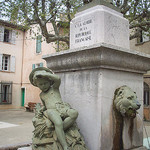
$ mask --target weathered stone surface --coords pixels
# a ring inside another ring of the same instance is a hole
[[[134,73],[125,72],[113,70],[105,69],[92,69],[88,70],[80,70],[73,72],[74,71],[62,72],[58,73],[62,80],[60,89],[61,91],[62,99],[69,103],[76,109],[78,109],[80,115],[77,121],[79,127],[81,132],[85,138],[86,144],[90,150],[111,150],[113,141],[113,115],[112,110],[113,98],[114,92],[116,88],[122,85],[127,85],[134,89],[137,93],[140,103],[142,103],[142,95],[141,90],[142,92],[143,79],[142,75]],[[143,141],[143,134],[141,126],[139,126],[137,131],[139,135],[137,138],[140,138],[137,144],[135,137],[133,140],[136,144],[138,146],[142,145]],[[142,107],[139,112],[142,117]]]
[[[31,145],[30,147],[23,147],[16,149],[19,150],[32,150],[32,149]]]
[[[137,94],[138,99],[141,105],[142,104],[143,94],[142,96],[143,86],[143,73],[150,69],[150,56],[144,54],[110,45],[102,43],[94,46],[60,52],[52,55],[48,55],[43,57],[47,62],[47,67],[53,69],[61,78],[61,85],[60,89],[61,91],[62,99],[70,103],[73,107],[79,111],[79,119],[77,120],[81,133],[85,136],[85,141],[89,149],[94,150],[111,150],[113,146],[113,139],[114,133],[113,129],[114,125],[113,115],[112,111],[113,99],[115,89],[121,86],[126,85],[133,89]],[[133,138],[132,143],[133,141],[134,146],[138,147],[142,146],[143,142],[142,120],[140,120],[139,116],[143,117],[143,107],[140,107],[139,114],[135,119],[135,125]]]
[[[129,48],[129,24],[127,19],[123,18],[122,14],[117,11],[114,10],[102,5],[98,5],[80,12],[76,14],[74,19],[71,21],[70,26],[70,47],[71,49],[76,48],[87,46],[88,46],[102,42],[125,48]]]
[[[141,147],[132,149],[130,150],[147,150],[147,148],[145,147]]]
[[[55,72],[73,71],[89,69],[96,69],[100,68],[113,69],[122,71],[126,71],[140,73],[146,73],[146,71],[150,69],[150,55],[145,54],[137,52],[138,51],[133,51],[103,43],[99,43],[89,47],[82,47],[84,48],[70,50],[64,51],[57,53],[44,56],[42,57],[48,62],[47,64],[48,68],[50,68]]]

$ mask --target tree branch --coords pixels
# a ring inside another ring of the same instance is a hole
[[[48,31],[47,30],[46,23],[42,20],[40,18],[38,14],[38,5],[39,1],[37,0],[35,0],[33,4],[35,11],[34,13],[36,18],[35,19],[40,26],[42,34],[45,38],[48,36]]]
[[[58,37],[59,34],[58,29],[56,23],[54,19],[52,19],[51,22],[53,26],[55,33]]]
[[[137,38],[141,36],[141,31],[143,31],[139,28],[137,28],[133,35],[130,35],[130,40],[135,39],[133,38]]]
[[[124,0],[124,2],[122,6],[121,5],[121,9],[125,8],[127,5],[128,0]]]
[[[116,6],[120,8],[121,4],[120,5],[120,0],[117,0],[116,2]]]
[[[42,16],[41,17],[43,21],[46,21],[45,16],[46,16],[45,9],[45,0],[42,0]]]
[[[67,43],[69,46],[69,36],[60,36],[52,35],[54,36],[50,36],[46,38],[47,43],[58,41],[62,41]]]
[[[143,26],[148,26],[149,28],[150,24],[150,21],[144,21],[146,22],[142,22],[134,24],[130,24],[129,28],[131,29],[136,27],[140,27],[141,28]]]
[[[139,0],[135,0],[134,9],[133,7],[134,11],[134,17],[136,15],[137,9],[138,8],[136,8],[139,3]]]
[[[121,12],[121,13],[125,15],[127,12],[128,11],[130,11],[128,10],[132,7],[128,5],[128,0],[124,0],[124,2],[122,6],[120,6]]]
[[[122,10],[121,9],[121,13],[125,15],[130,9],[132,7],[128,5]]]
[[[38,0],[34,0],[34,3],[32,4],[34,8],[34,12],[35,20],[37,20],[39,22],[40,19],[38,13],[38,3],[39,1]]]
[[[129,22],[130,24],[134,21],[136,20],[143,15],[142,14],[134,16],[132,18],[130,16],[126,16],[127,18],[129,18]],[[130,18],[129,17],[130,17]],[[130,18],[131,18],[131,19]]]
[[[54,10],[55,6],[56,6],[56,2],[52,1],[50,6],[51,18],[51,22],[53,26],[55,34],[58,36],[59,34],[56,23],[55,18],[56,20],[56,15],[57,11]]]
[[[83,3],[84,5],[89,3],[93,1],[94,0],[83,0]]]
[[[70,13],[71,5],[69,1],[70,0],[67,0],[66,4],[67,10],[67,16],[69,23],[69,25],[71,20]]]

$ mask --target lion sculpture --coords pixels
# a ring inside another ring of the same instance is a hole
[[[137,96],[135,92],[130,88],[127,86],[123,86],[121,87],[117,89],[116,88],[114,99],[114,106],[117,111],[120,112],[123,117],[135,118],[136,117],[136,113],[138,109],[139,109],[141,105],[137,100]]]
[[[130,88],[127,86],[121,86],[121,87],[115,90],[113,103],[114,115],[114,131],[113,146],[112,150],[124,150],[127,145],[132,144],[130,145],[131,149],[133,147],[132,142],[133,138],[134,126],[134,120],[136,117],[137,111],[140,107],[141,106],[139,102],[137,100],[137,96],[135,92]],[[128,136],[128,143],[126,146],[126,141],[127,137]],[[126,138],[124,138],[125,136]]]

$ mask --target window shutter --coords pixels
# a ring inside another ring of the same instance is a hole
[[[15,72],[15,56],[11,56],[10,63],[10,70],[11,72]]]
[[[32,64],[32,70],[35,69],[35,64]]]
[[[12,43],[12,30],[9,30],[9,42]]]
[[[144,36],[143,38],[143,42],[146,42],[150,40],[148,36]]]
[[[11,42],[12,44],[16,44],[16,32],[17,31],[13,30],[11,32]]]
[[[3,42],[4,40],[4,27],[2,26],[0,26],[0,41]]]
[[[41,51],[41,42],[42,36],[40,35],[38,35],[36,41],[36,53],[40,53]]]
[[[2,88],[2,83],[0,81],[0,105],[2,101],[2,91],[1,86]]]
[[[43,63],[40,63],[40,67],[43,67]]]
[[[0,70],[2,70],[2,59],[3,55],[1,53],[0,55]]]
[[[13,82],[10,82],[9,93],[9,102],[11,105],[12,101],[12,86]]]

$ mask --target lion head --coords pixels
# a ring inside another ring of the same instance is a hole
[[[136,113],[138,109],[139,109],[141,105],[137,100],[137,96],[135,92],[133,90],[127,86],[123,86],[121,87],[117,89],[116,88],[114,99],[114,106],[117,111],[120,112],[123,117],[127,116],[126,117],[134,118],[136,117]]]

